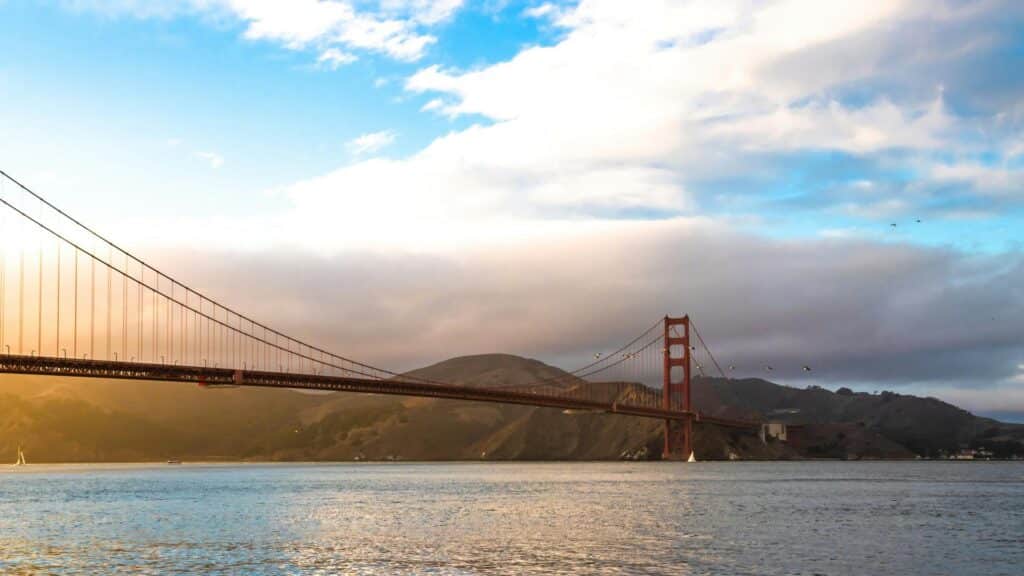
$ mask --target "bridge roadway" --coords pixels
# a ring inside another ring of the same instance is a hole
[[[705,416],[700,413],[598,401],[572,397],[490,388],[430,383],[413,380],[364,378],[174,365],[67,358],[59,358],[0,354],[0,373],[91,378],[182,382],[210,386],[243,386],[382,394],[491,402],[601,412],[667,420],[684,421],[692,415],[694,422],[703,422],[733,428],[751,429],[761,427],[759,422]]]

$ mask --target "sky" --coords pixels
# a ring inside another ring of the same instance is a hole
[[[781,383],[933,395],[984,414],[1024,421],[1024,4],[1011,0],[866,0],[856,4],[816,0],[614,1],[314,0],[0,0],[0,167],[67,211],[201,290],[286,331],[347,355],[403,369],[457,355],[501,351],[536,357],[568,369],[631,337],[665,314],[691,314],[717,356],[746,376],[763,376],[767,364]]]

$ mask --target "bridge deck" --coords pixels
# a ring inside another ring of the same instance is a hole
[[[429,383],[398,378],[383,380],[342,376],[332,376],[144,363],[10,355],[0,355],[0,373],[114,379],[186,382],[214,386],[225,385],[300,389],[429,397],[593,411],[666,420],[684,420],[692,415],[695,421],[736,428],[755,428],[761,426],[757,422],[727,419],[704,416],[699,413],[597,401],[571,397],[489,388]]]

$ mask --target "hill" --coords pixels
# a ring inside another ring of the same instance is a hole
[[[205,460],[319,460],[582,459],[655,458],[661,450],[660,421],[593,413],[566,413],[555,409],[379,395],[306,393],[288,390],[238,388],[209,390],[179,383],[110,381],[1,375],[0,380],[0,459],[13,461],[18,443],[23,444],[31,462]],[[911,457],[986,439],[1014,446],[1020,439],[1017,428],[974,416],[936,400],[894,395],[845,395],[819,389],[799,390],[760,380],[698,380],[694,382],[694,404],[709,413],[728,416],[759,416],[790,422],[809,422],[801,449],[804,455],[836,457]],[[502,354],[454,358],[411,372],[414,376],[474,386],[517,385],[559,377],[574,385],[567,373],[538,361]],[[697,425],[695,443],[699,459],[800,457],[800,451],[775,441],[764,444],[750,435]],[[621,383],[605,383],[609,395],[624,389]],[[635,384],[626,386],[630,393],[652,393]]]
[[[14,454],[20,442],[32,461],[122,461],[179,459],[190,460],[323,460],[383,459],[428,460],[493,458],[502,459],[615,459],[625,452],[642,454],[647,443],[657,437],[658,422],[596,414],[567,414],[551,409],[381,395],[317,394],[268,389],[205,389],[178,383],[109,381],[0,375],[0,461]],[[416,376],[464,384],[488,386],[529,383],[540,379],[568,376],[563,372],[537,361],[506,355],[488,355],[452,359],[411,373]]]
[[[937,456],[957,452],[965,448],[986,448],[1001,457],[1024,454],[1024,426],[1004,423],[976,416],[962,409],[934,398],[924,398],[885,391],[879,394],[856,393],[844,388],[834,392],[815,386],[803,389],[782,386],[760,379],[700,379],[694,382],[694,405],[713,413],[757,417],[767,420],[806,425],[802,449],[812,456],[845,457],[888,457]]]

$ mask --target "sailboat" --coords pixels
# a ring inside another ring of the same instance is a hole
[[[19,445],[18,450],[18,455],[17,460],[14,466],[23,466],[27,464],[22,448]]]
[[[693,451],[692,450],[687,460],[687,462],[692,463],[697,462],[695,455]]]

